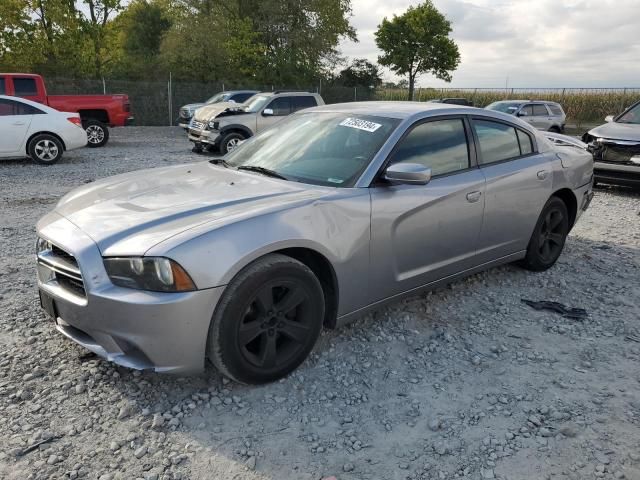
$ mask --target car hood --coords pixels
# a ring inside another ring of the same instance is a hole
[[[204,103],[190,103],[192,104],[187,104],[182,106],[181,109],[194,110],[199,108],[206,104]]]
[[[194,118],[199,121],[204,122],[211,120],[224,111],[228,108],[236,108],[243,104],[241,104],[234,102],[220,102],[218,103],[208,104],[201,107],[195,112]]]
[[[613,122],[611,122],[595,128],[587,132],[592,136],[598,138],[618,139],[621,140],[636,141],[640,142],[640,125],[636,124],[628,124]]]
[[[141,255],[157,244],[175,235],[208,222],[213,222],[212,228],[235,222],[262,213],[286,208],[320,198],[330,193],[331,189],[275,179],[248,172],[241,172],[204,162],[199,163],[138,171],[104,179],[72,191],[63,197],[56,207],[56,212],[65,217],[91,237],[104,255]]]

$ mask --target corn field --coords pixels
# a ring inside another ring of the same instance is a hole
[[[415,91],[415,101],[421,101],[449,97],[467,98],[472,101],[476,107],[484,107],[493,102],[501,100],[513,99],[532,100],[530,99],[553,101],[561,104],[567,115],[567,123],[578,127],[602,123],[605,116],[619,113],[632,104],[640,99],[640,88],[580,88],[526,89],[522,88],[500,89],[489,88],[467,89],[450,89],[420,88]],[[375,100],[399,101],[408,99],[408,89],[384,89],[375,91]]]

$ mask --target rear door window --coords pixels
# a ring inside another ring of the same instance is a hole
[[[480,153],[479,164],[488,164],[507,160],[521,156],[520,144],[515,128],[509,125],[493,121],[474,119],[473,124],[478,140]]]
[[[0,116],[11,116],[26,115],[43,114],[44,112],[30,105],[25,104],[14,100],[6,99],[0,99]]]
[[[300,96],[291,98],[292,102],[292,111],[295,112],[300,110],[317,106],[316,99],[312,96]]]
[[[533,105],[533,115],[536,116],[548,116],[549,114],[545,106],[541,104],[537,104]]]
[[[36,81],[34,78],[22,77],[13,77],[14,92],[15,96],[34,96],[38,94],[36,86]]]

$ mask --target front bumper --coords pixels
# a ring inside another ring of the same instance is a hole
[[[594,176],[596,181],[610,184],[634,187],[640,187],[640,165],[633,165],[619,164],[608,162],[600,162],[596,161],[594,164]]]
[[[594,170],[595,180],[599,182],[628,186],[640,186],[640,164],[637,162],[640,157],[640,142],[608,139],[597,139],[589,144],[589,151],[593,154],[594,160]]]
[[[71,290],[52,273],[46,265],[38,262],[38,286],[47,299],[52,299],[56,329],[67,337],[100,356],[117,364],[136,369],[151,369],[159,372],[192,373],[202,371],[205,365],[206,343],[211,316],[224,288],[220,287],[192,292],[174,293],[149,292],[118,287],[109,282],[98,248],[90,238],[64,217],[51,213],[40,221],[37,229],[39,235],[75,257],[82,275],[83,288]]]
[[[188,138],[191,142],[210,145],[217,145],[219,141],[220,137],[220,132],[216,130],[208,130],[204,129],[188,128]]]

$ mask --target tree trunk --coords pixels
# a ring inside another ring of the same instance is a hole
[[[415,74],[413,74],[409,73],[409,101],[413,101],[414,100],[415,80]]]

